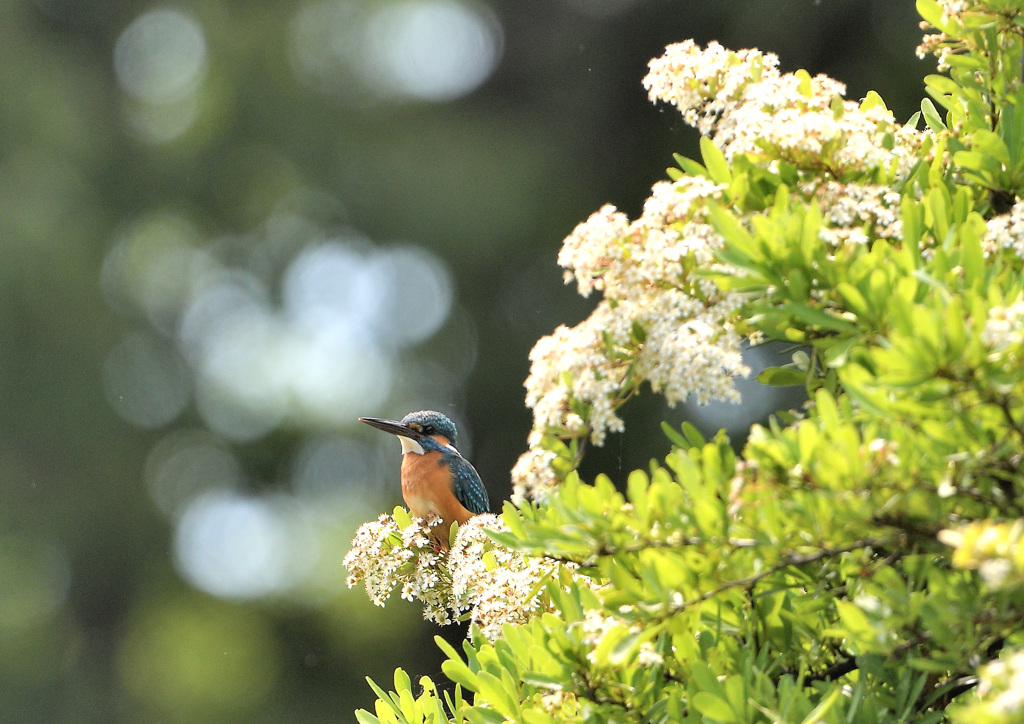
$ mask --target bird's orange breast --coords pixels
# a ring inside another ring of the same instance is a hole
[[[457,521],[461,526],[473,516],[455,497],[449,468],[441,463],[442,455],[438,452],[431,451],[421,455],[409,452],[403,456],[401,474],[403,497],[410,511],[414,516],[426,518],[433,514],[440,516],[442,520],[441,528],[445,543],[452,523]]]
[[[443,516],[439,506],[439,500],[452,495],[451,490],[450,474],[447,468],[440,464],[441,454],[437,452],[428,452],[424,454],[407,453],[403,457],[401,475],[403,496],[412,513],[417,516],[424,518],[433,513]]]

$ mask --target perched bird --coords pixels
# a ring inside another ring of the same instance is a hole
[[[427,518],[432,514],[438,515],[442,520],[434,535],[436,543],[442,549],[448,548],[450,530],[453,522],[463,525],[474,515],[490,511],[487,493],[476,470],[456,449],[457,437],[456,427],[448,417],[436,411],[419,411],[408,414],[400,421],[366,417],[358,418],[364,423],[398,436],[402,449],[401,482],[404,500],[413,516]]]

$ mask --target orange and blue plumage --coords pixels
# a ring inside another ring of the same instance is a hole
[[[403,497],[413,515],[424,518],[436,513],[442,520],[435,539],[442,548],[447,548],[449,530],[454,521],[463,526],[473,515],[489,512],[489,502],[486,490],[476,470],[457,450],[457,431],[453,422],[440,412],[426,410],[410,413],[400,421],[363,417],[358,420],[399,437],[402,447],[403,458],[401,472]]]

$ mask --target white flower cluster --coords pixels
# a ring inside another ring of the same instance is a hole
[[[917,56],[922,59],[929,54],[935,55],[938,59],[938,71],[943,72],[950,70],[949,58],[954,52],[954,48],[949,45],[950,38],[944,32],[925,34],[921,43],[916,50]],[[959,25],[963,24],[963,15],[969,11],[977,9],[977,3],[969,0],[937,0],[941,10],[941,25],[945,27],[952,22]],[[927,21],[921,21],[920,26],[923,31],[931,27]]]
[[[962,568],[977,569],[988,587],[995,589],[1024,586],[1024,520],[1001,522],[989,520],[978,520],[957,529],[942,530],[938,535],[938,541],[955,548],[952,558],[953,565]]]
[[[698,271],[730,271],[713,260],[724,241],[709,222],[709,204],[727,201],[727,188],[700,174],[655,184],[640,217],[633,222],[611,205],[604,206],[567,236],[557,260],[583,297],[599,290],[605,297],[587,320],[571,328],[562,326],[538,342],[531,353],[526,402],[535,415],[529,448],[513,469],[514,500],[543,499],[558,483],[551,437],[603,444],[606,434],[623,430],[617,409],[645,380],[672,405],[692,395],[699,402],[739,400],[732,381],[749,372],[742,362],[733,316],[743,300],[737,293],[723,292]],[[778,57],[751,49],[730,52],[714,41],[703,50],[691,40],[669,46],[664,55],[651,61],[644,83],[651,98],[676,105],[686,121],[711,139],[729,161],[741,156],[774,172],[784,163],[798,172],[795,194],[818,203],[826,216],[821,238],[835,247],[901,237],[900,194],[875,180],[880,176],[902,180],[925,154],[921,151],[932,132],[899,125],[878,99],[859,105],[842,99],[846,87],[826,76],[778,72]]]
[[[771,164],[783,160],[815,176],[827,175],[841,180],[851,172],[867,172],[896,165],[898,177],[907,174],[916,159],[914,152],[923,134],[897,125],[891,112],[879,103],[862,107],[851,101],[842,101],[846,86],[824,75],[812,77],[803,72],[780,74],[777,57],[751,49],[727,51],[714,41],[704,51],[691,40],[667,46],[664,56],[651,61],[644,85],[652,101],[660,100],[675,105],[688,123],[712,138],[728,160],[743,153]]]
[[[1018,650],[1004,652],[1000,659],[990,662],[981,668],[977,693],[981,703],[971,708],[982,709],[987,716],[984,721],[1009,722],[1018,722],[1024,719],[1024,651]]]
[[[809,197],[815,199],[824,212],[827,225],[822,227],[821,236],[824,241],[835,247],[851,244],[862,244],[876,238],[892,239],[897,240],[902,238],[902,220],[900,216],[900,194],[889,186],[850,184],[831,181],[809,184],[805,191]]]
[[[552,465],[558,454],[542,448],[543,434],[539,430],[533,429],[528,438],[529,449],[519,457],[511,471],[511,478],[514,484],[510,501],[519,508],[526,502],[527,498],[540,502],[556,489],[560,481]]]
[[[430,528],[441,521],[415,518],[402,530],[391,515],[383,514],[377,520],[365,523],[358,529],[350,550],[344,558],[344,564],[349,572],[346,582],[350,589],[362,581],[369,597],[375,605],[383,607],[395,588],[401,587],[401,597],[411,601],[417,599],[423,602],[425,618],[443,625],[454,621],[449,594],[450,586],[448,574],[435,550],[430,537]]]
[[[487,537],[486,530],[500,531],[508,530],[499,516],[488,514],[475,516],[458,530],[452,549],[447,555],[436,553],[428,531],[435,522],[416,518],[403,530],[391,516],[384,514],[376,521],[365,523],[359,528],[344,562],[350,573],[346,581],[350,589],[362,581],[373,604],[382,606],[396,588],[401,587],[401,598],[421,601],[425,618],[443,625],[451,622],[467,611],[484,635],[494,641],[505,623],[522,623],[550,608],[542,591],[546,583],[566,571],[578,582],[589,585],[589,579],[576,572],[576,566],[542,558],[533,558],[498,545]]]
[[[559,575],[561,569],[569,570],[578,581],[580,577],[575,571],[576,567],[549,559],[529,557],[521,553],[497,545],[487,537],[486,530],[508,530],[499,516],[487,514],[475,516],[460,530],[447,562],[452,581],[452,594],[457,606],[470,611],[471,620],[479,625],[482,632],[490,641],[500,637],[502,625],[523,623],[549,609],[542,593],[546,583]]]
[[[540,339],[530,354],[531,372],[525,383],[527,405],[535,412],[529,450],[513,468],[514,498],[542,499],[558,481],[548,466],[555,455],[541,448],[545,434],[588,438],[600,446],[608,432],[620,432],[624,425],[616,410],[630,391],[629,385],[645,380],[672,405],[693,394],[702,405],[713,399],[739,401],[732,379],[748,374],[740,353],[740,338],[727,320],[741,300],[690,274],[695,267],[711,268],[713,251],[722,241],[706,220],[707,200],[720,197],[722,187],[703,177],[684,177],[675,182],[656,184],[640,218],[632,222],[609,204],[594,214],[567,237],[559,256],[568,283],[574,279],[583,297],[598,289],[605,296],[588,319],[572,328],[559,326],[552,335]]]
[[[710,135],[722,116],[739,101],[748,85],[759,80],[765,75],[778,75],[779,58],[775,55],[754,50],[729,51],[715,41],[702,50],[692,39],[666,47],[665,55],[650,61],[648,74],[643,82],[652,100],[659,99],[673,104],[680,110],[686,123],[697,128],[704,135]]]
[[[1011,249],[1019,258],[1024,258],[1024,203],[1016,202],[1009,213],[996,216],[987,221],[987,229],[983,239],[983,249],[987,256],[997,253],[1001,249]]]
[[[1024,344],[1024,298],[1019,298],[1009,306],[994,307],[989,310],[987,319],[981,334],[981,341],[995,354],[1000,355],[1015,349],[1019,352],[1019,348]]]

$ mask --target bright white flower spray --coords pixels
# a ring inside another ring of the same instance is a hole
[[[744,295],[719,289],[707,273],[740,273],[715,259],[724,242],[709,218],[712,204],[729,205],[736,190],[710,172],[678,175],[674,181],[656,183],[640,217],[634,220],[607,204],[566,237],[557,261],[583,297],[597,290],[604,297],[590,317],[574,327],[561,326],[533,347],[525,401],[535,414],[529,448],[513,469],[514,500],[543,500],[577,462],[584,443],[603,445],[607,434],[624,429],[618,409],[646,382],[672,406],[692,396],[702,405],[714,400],[739,402],[734,380],[750,373],[740,355],[744,336],[738,326]],[[786,166],[794,176],[794,194],[827,210],[821,239],[836,248],[901,235],[900,196],[890,186],[863,182],[881,175],[896,181],[911,172],[930,133],[899,125],[879,99],[860,104],[843,100],[845,85],[824,76],[779,73],[777,56],[751,49],[730,52],[715,42],[702,49],[691,40],[669,46],[664,55],[651,61],[644,83],[652,100],[674,104],[687,122],[711,140],[725,161],[740,157],[757,162],[771,174]]]
[[[464,615],[479,626],[482,633],[491,640],[499,637],[503,624],[524,622],[551,608],[544,586],[564,573],[572,579],[586,583],[586,578],[578,573],[575,565],[549,559],[532,557],[497,544],[487,536],[487,531],[508,531],[500,517],[492,514],[476,515],[458,531],[449,553],[437,552],[429,536],[430,527],[437,522],[409,517],[405,509],[397,508],[393,517],[385,514],[376,521],[364,523],[359,529],[344,563],[349,572],[347,583],[350,588],[362,583],[374,605],[383,606],[395,590],[400,590],[401,598],[422,603],[425,619],[444,625],[454,622]]]

